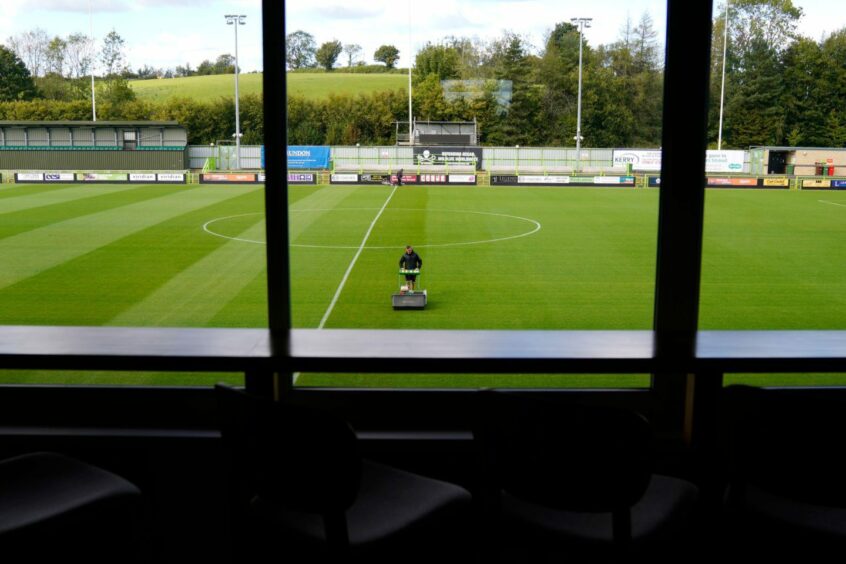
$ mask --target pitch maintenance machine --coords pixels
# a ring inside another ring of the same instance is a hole
[[[411,290],[408,286],[404,276],[412,274],[417,276],[416,285],[419,289],[421,281],[420,269],[400,269],[398,273],[399,287],[399,291],[392,295],[392,305],[394,310],[405,309],[424,309],[427,304],[427,290],[423,289],[421,290],[417,289]]]

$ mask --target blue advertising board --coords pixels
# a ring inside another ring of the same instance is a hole
[[[329,168],[330,147],[326,146],[287,146],[287,165],[288,169],[324,169]]]
[[[840,190],[846,189],[846,180],[832,180],[831,183],[831,187],[837,189],[842,189]]]

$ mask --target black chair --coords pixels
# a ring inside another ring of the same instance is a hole
[[[821,557],[826,551],[842,549],[846,544],[846,484],[842,452],[843,436],[846,431],[846,410],[842,398],[819,390],[784,391],[734,385],[723,389],[724,434],[728,466],[728,486],[725,500],[731,540],[748,552],[756,554],[769,553],[780,556],[792,553],[807,558]]]
[[[431,561],[455,547],[468,547],[471,494],[459,486],[407,472],[360,458],[356,434],[347,423],[329,413],[304,406],[275,402],[219,384],[217,390],[224,442],[228,447],[232,464],[234,511],[248,515],[248,524],[236,549],[242,557],[260,560],[258,555],[271,553],[274,560],[282,554],[307,561],[338,561],[366,557],[368,562]],[[251,554],[250,547],[259,547]]]
[[[105,563],[138,561],[137,522],[140,510],[140,491],[133,484],[118,476],[102,469],[59,454],[41,452],[14,457],[0,462],[0,557],[7,562],[48,562],[71,561]]]
[[[628,557],[637,554],[659,555],[684,530],[698,496],[697,488],[684,480],[652,473],[650,425],[641,415],[625,410],[555,403],[511,392],[484,391],[479,394],[481,418],[476,430],[484,479],[482,497],[486,502],[493,542],[487,543],[498,553],[516,550],[520,559],[530,559],[529,554],[543,558],[560,553],[572,558],[590,561]]]

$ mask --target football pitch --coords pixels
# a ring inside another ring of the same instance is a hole
[[[460,329],[651,329],[652,319],[659,191],[653,189],[418,186],[289,186],[293,324],[297,328]],[[262,327],[267,325],[263,199],[262,186],[67,185],[4,185],[0,192],[0,323],[7,325],[89,325],[195,327]],[[767,190],[711,190],[707,192],[700,320],[701,329],[846,329],[846,192]],[[646,386],[648,376],[496,375],[386,375],[300,374],[297,385],[474,387],[479,386]],[[0,381],[12,383],[203,385],[235,377],[218,375],[4,371]],[[389,298],[398,288],[397,264],[406,244],[412,244],[424,261],[420,285],[428,291],[429,303],[424,311],[394,311]],[[843,383],[842,375],[769,375],[745,378],[755,382],[820,384]]]

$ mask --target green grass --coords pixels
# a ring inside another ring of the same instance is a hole
[[[215,75],[184,77],[167,79],[132,80],[129,84],[139,99],[155,102],[161,102],[171,98],[180,97],[190,98],[203,102],[215,100],[221,97],[234,98],[234,74]],[[261,73],[239,74],[239,94],[260,94],[263,90]]]
[[[331,94],[348,94],[354,96],[361,94],[370,94],[377,92],[399,90],[408,91],[408,79],[406,75],[398,74],[366,74],[344,73],[337,70],[330,73],[287,73],[287,80],[288,93],[302,96],[308,99],[325,99]]]
[[[438,329],[650,329],[652,324],[658,191],[633,189],[444,187],[399,188],[387,203],[328,318],[325,328]],[[262,190],[256,186],[14,185],[0,191],[0,324],[266,327],[265,246],[233,239],[263,240]],[[709,190],[707,194],[700,325],[704,329],[846,329],[846,261],[842,260],[846,228],[846,192]],[[321,321],[370,224],[391,193],[390,186],[290,186],[293,317],[295,327],[316,328]],[[648,376],[301,374],[298,385],[475,387],[479,386],[647,386]],[[61,373],[5,371],[0,381],[19,383],[89,383],[205,385],[223,376],[143,373]],[[423,285],[431,298],[425,311],[393,311],[389,296],[397,287],[396,263],[405,244],[414,244],[424,261]],[[836,375],[731,375],[732,381],[843,384],[846,378]]]
[[[325,99],[331,94],[348,94],[354,96],[392,90],[402,90],[407,93],[408,81],[407,76],[399,74],[365,74],[345,73],[337,71],[329,73],[287,73],[288,93],[311,99]],[[205,102],[217,99],[221,97],[234,98],[234,74],[129,81],[130,85],[139,99],[158,102],[177,97],[185,97]],[[239,94],[262,93],[262,73],[240,74],[239,81]]]

